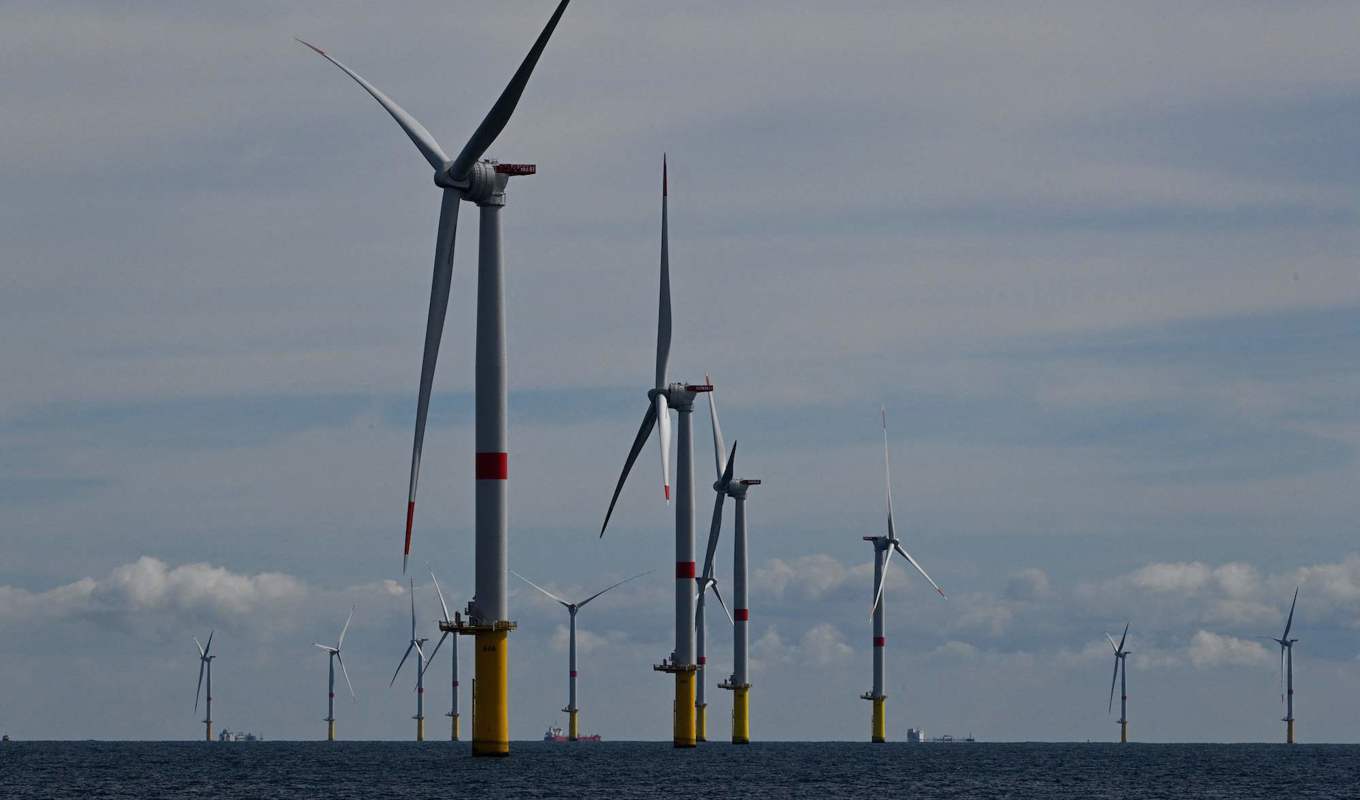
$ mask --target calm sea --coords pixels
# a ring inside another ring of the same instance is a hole
[[[1360,798],[1360,746],[1328,745],[963,744],[759,743],[742,748],[715,742],[693,751],[675,751],[666,743],[551,744],[538,742],[515,743],[509,760],[471,759],[464,744],[364,742],[318,743],[276,742],[219,744],[187,743],[10,742],[0,745],[0,798],[390,798],[598,797],[619,800],[630,798],[1008,798]]]

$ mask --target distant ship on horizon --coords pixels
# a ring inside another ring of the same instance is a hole
[[[543,741],[548,742],[567,742],[571,741],[568,736],[563,733],[563,729],[559,726],[550,726],[545,733],[543,737]],[[597,734],[578,736],[576,741],[581,742],[597,742],[601,741],[601,736]]]

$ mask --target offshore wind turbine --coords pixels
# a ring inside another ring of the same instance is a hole
[[[377,88],[318,47],[302,42],[350,76],[392,116],[434,170],[434,184],[443,190],[437,231],[432,285],[424,345],[406,513],[403,573],[410,553],[416,491],[431,390],[451,285],[458,212],[463,200],[477,205],[480,213],[475,382],[475,594],[467,608],[468,620],[457,632],[476,637],[473,756],[504,756],[509,754],[507,633],[516,627],[509,618],[506,581],[507,553],[506,483],[508,476],[506,405],[506,359],[500,224],[500,210],[505,204],[508,179],[537,172],[535,165],[500,163],[482,158],[507,124],[538,61],[570,0],[561,0],[542,31],[489,112],[456,156],[450,159],[425,127]]]
[[[1299,640],[1289,638],[1293,617],[1298,595],[1298,586],[1296,588],[1283,634],[1279,638],[1269,637],[1281,647],[1281,699],[1285,706],[1285,716],[1282,721],[1286,722],[1286,743],[1291,744],[1295,743],[1294,730],[1293,699],[1294,692],[1292,670],[1292,646]]]
[[[328,676],[328,714],[325,720],[328,724],[327,733],[327,741],[335,741],[335,722],[334,709],[335,687],[335,664],[338,659],[344,677],[352,697],[355,698],[355,694],[343,662],[341,651],[343,641],[354,612],[352,608],[334,647],[316,643],[315,646],[327,652],[329,665]]]
[[[415,650],[418,654],[417,669],[417,713],[413,718],[417,723],[416,741],[424,741],[423,686],[423,679],[426,661],[423,646],[428,639],[421,637],[417,637],[413,579],[410,584],[411,600],[411,634],[408,646],[390,682],[389,687],[395,684],[395,681],[411,652]]]
[[[577,634],[576,617],[579,610],[596,598],[623,584],[650,573],[655,570],[637,574],[606,587],[583,600],[575,603],[570,602],[550,592],[512,569],[511,573],[546,596],[562,605],[569,613],[570,634],[569,639],[569,678],[568,705],[561,710],[569,714],[568,741],[577,741],[579,736],[579,708],[577,704]]]
[[[713,593],[728,619],[730,624],[734,623],[733,617],[722,598],[715,573],[715,566],[712,554],[717,542],[711,532],[703,572],[694,580],[697,586],[696,597],[695,629],[696,657],[697,666],[695,687],[695,724],[696,742],[707,742],[706,709],[706,599],[709,590]]]
[[[668,187],[666,162],[663,156],[663,180],[658,329],[654,387],[647,392],[648,406],[617,483],[600,533],[602,537],[633,464],[653,429],[657,429],[661,455],[663,494],[670,501],[669,451],[671,434],[669,411],[677,411],[679,423],[675,513],[675,646],[670,656],[653,666],[653,670],[675,674],[675,691],[673,709],[673,745],[678,748],[695,747],[696,657],[695,625],[696,599],[694,591],[695,571],[695,544],[693,514],[692,414],[694,399],[701,393],[711,391],[712,386],[666,382],[672,330],[667,217]]]
[[[877,743],[886,742],[886,729],[884,681],[884,653],[886,646],[883,593],[888,564],[894,552],[906,559],[932,586],[942,598],[946,595],[915,559],[902,547],[895,530],[891,490],[891,482],[885,409],[881,409],[883,433],[887,515],[887,536],[863,536],[864,540],[874,545],[875,589],[871,611],[873,623],[873,689],[860,697],[872,702],[871,741]]]
[[[1126,743],[1128,722],[1127,713],[1126,658],[1131,651],[1125,649],[1125,645],[1129,626],[1127,622],[1124,631],[1117,645],[1107,632],[1106,637],[1113,649],[1115,658],[1108,710],[1112,711],[1112,705],[1116,678],[1119,682],[1121,701],[1121,714],[1118,723],[1120,727],[1120,743]]]
[[[210,655],[210,649],[215,631],[210,631],[206,646],[199,643],[196,637],[192,638],[200,654],[200,668],[195,703],[195,713],[197,709],[200,695],[203,689],[205,674],[207,687],[205,717],[203,721],[205,725],[205,739],[210,742],[213,740],[211,707],[212,703],[211,672],[211,664],[215,656]]]
[[[439,626],[443,633],[430,656],[431,663],[445,640],[453,633],[452,645],[451,710],[445,715],[451,718],[451,741],[460,741],[459,690],[459,652],[457,631],[461,623],[461,618],[457,611],[451,619],[448,608],[436,578],[431,568],[430,574],[438,595],[443,616]]]
[[[735,521],[733,543],[733,589],[734,593],[733,626],[733,673],[718,687],[733,691],[732,729],[731,738],[733,744],[748,744],[750,740],[749,725],[749,680],[747,658],[749,638],[749,604],[747,590],[748,565],[747,550],[747,531],[745,505],[749,487],[761,484],[760,479],[734,479],[735,440],[730,455],[724,456],[724,444],[718,417],[714,391],[708,395],[717,479],[713,486],[716,498],[702,580],[710,580],[716,597],[722,602],[713,575],[715,554],[721,527],[724,498],[731,497],[735,502]],[[711,383],[706,374],[706,382]]]

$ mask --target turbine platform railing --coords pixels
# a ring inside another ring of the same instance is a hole
[[[441,621],[437,623],[439,631],[461,635],[473,635],[505,631],[513,631],[517,629],[517,622],[509,620],[499,620],[489,624],[478,624],[462,620],[456,612],[454,621]]]
[[[740,683],[734,682],[732,678],[730,677],[717,684],[718,688],[733,691],[751,688],[752,684],[748,682],[746,683]]]
[[[652,668],[655,671],[674,674],[689,673],[696,673],[698,670],[698,664],[678,664],[669,659],[663,658],[662,662],[658,664],[654,664]]]

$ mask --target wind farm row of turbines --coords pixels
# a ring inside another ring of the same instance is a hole
[[[484,157],[510,120],[534,70],[570,2],[561,0],[500,96],[456,155],[451,158],[424,126],[382,91],[318,46],[298,40],[358,83],[396,122],[429,165],[441,199],[418,394],[405,520],[402,568],[406,573],[412,549],[416,497],[428,411],[452,282],[458,215],[464,201],[476,205],[479,214],[475,354],[475,481],[474,588],[465,609],[451,614],[436,581],[442,612],[439,641],[428,657],[416,626],[413,583],[411,634],[392,684],[414,652],[417,688],[417,738],[424,738],[424,672],[444,641],[452,638],[454,699],[450,710],[452,739],[460,738],[458,699],[458,639],[470,635],[474,641],[471,753],[475,756],[507,756],[510,751],[508,668],[510,634],[517,629],[508,600],[508,539],[506,482],[509,477],[506,332],[500,222],[511,178],[535,175],[534,164],[501,162]],[[749,622],[747,496],[761,480],[736,475],[736,440],[728,449],[719,424],[713,381],[677,381],[669,372],[672,337],[671,282],[668,241],[668,167],[663,155],[658,316],[654,371],[646,392],[646,406],[598,532],[602,538],[637,459],[655,431],[661,462],[662,499],[674,509],[674,648],[652,667],[673,680],[672,742],[676,748],[692,748],[706,737],[706,602],[710,592],[733,624],[732,672],[716,686],[732,692],[731,742],[750,742]],[[882,411],[887,520],[885,533],[862,537],[873,546],[874,570],[871,611],[873,644],[872,689],[861,696],[871,702],[871,741],[887,741],[884,680],[886,647],[884,585],[894,555],[902,556],[943,598],[945,594],[900,540],[894,521],[886,416]],[[706,396],[714,448],[714,504],[702,569],[696,570],[695,491],[692,413],[701,396]],[[578,738],[576,616],[582,607],[619,584],[648,575],[642,572],[574,604],[521,576],[522,580],[567,608],[570,624],[568,703],[569,738]],[[716,561],[725,503],[734,500],[732,606],[730,610],[718,587]],[[317,645],[328,654],[328,738],[335,738],[334,669],[336,664],[353,693],[341,654],[348,618],[334,646]],[[211,739],[211,634],[200,652],[200,691],[206,674],[208,686],[207,734]],[[1116,675],[1123,675],[1127,630],[1115,648]],[[1121,694],[1121,739],[1127,739],[1127,692]],[[1282,652],[1293,653],[1288,624],[1281,641]],[[1287,715],[1292,740],[1292,709]],[[674,483],[671,457],[675,443]]]

